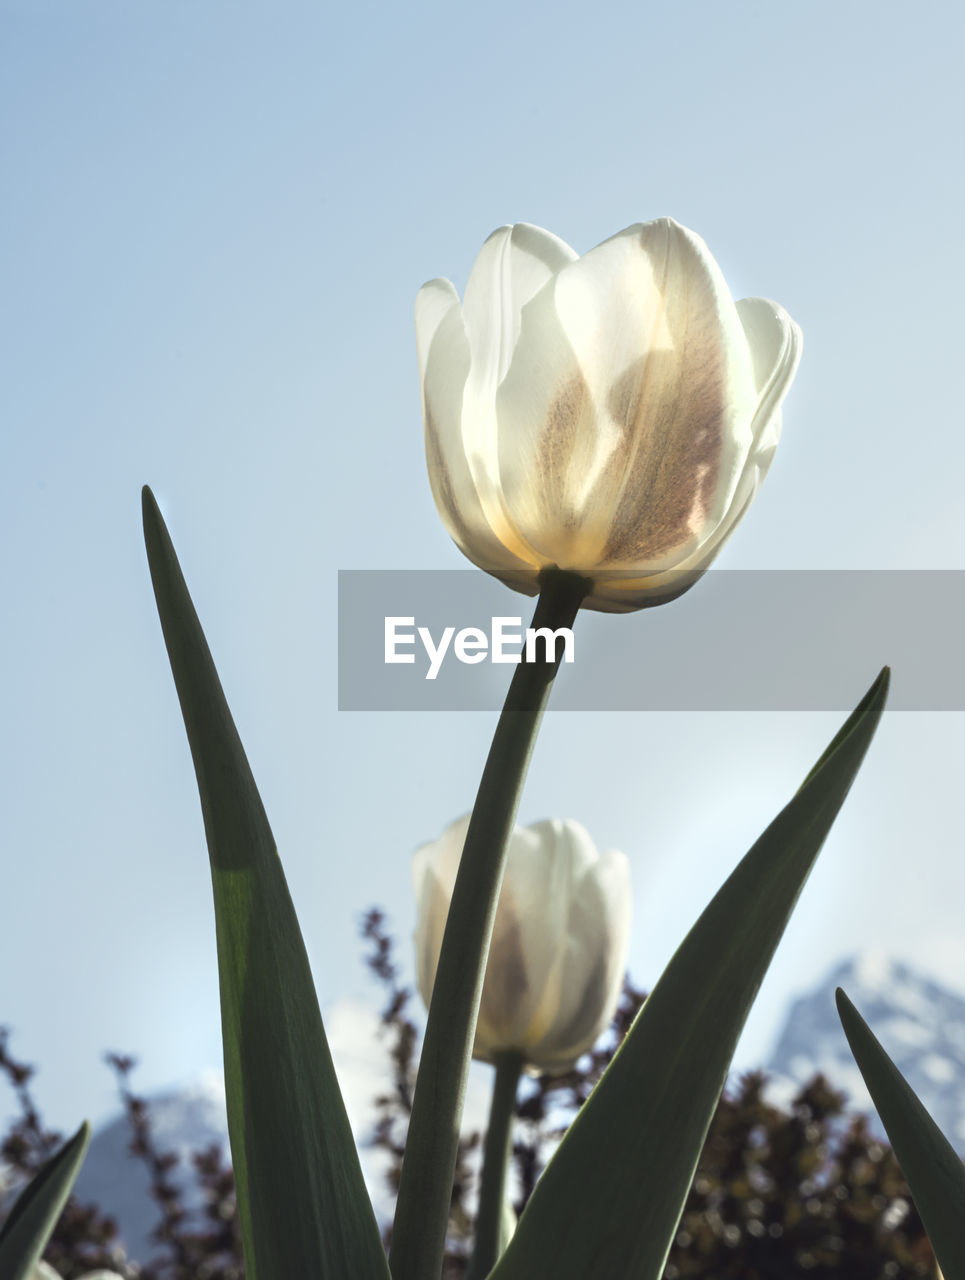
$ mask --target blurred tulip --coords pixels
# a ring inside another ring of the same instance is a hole
[[[629,227],[581,257],[549,232],[527,224],[501,227],[488,238],[472,269],[462,303],[449,280],[432,280],[417,295],[416,326],[428,469],[434,500],[448,532],[470,560],[510,585],[535,595],[537,571],[550,565],[577,572],[595,583],[584,605],[604,611],[627,611],[663,602],[685,591],[705,571],[752,501],[775,452],[780,430],[780,406],[800,359],[801,332],[781,306],[761,298],[733,301],[716,263],[700,237],[668,218]]]
[[[630,878],[627,858],[617,851],[599,855],[588,832],[576,821],[549,820],[513,830],[486,971],[473,1054],[489,1062],[502,1052],[519,1052],[532,1072],[562,1072],[592,1045],[611,1020],[622,987],[629,937],[630,911]],[[450,825],[438,841],[421,847],[414,856],[413,872],[418,911],[415,939],[418,984],[427,1006],[435,977],[447,915],[469,821],[468,816]]]

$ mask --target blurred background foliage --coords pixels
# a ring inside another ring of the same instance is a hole
[[[865,1117],[848,1114],[844,1097],[817,1074],[784,1108],[765,1100],[765,1075],[749,1072],[724,1094],[717,1110],[665,1271],[666,1280],[700,1277],[710,1280],[797,1280],[803,1274],[819,1280],[933,1280],[934,1257],[894,1156],[869,1130]],[[132,1090],[133,1058],[111,1053],[108,1057],[130,1128],[130,1151],[147,1166],[156,1213],[155,1254],[148,1259],[127,1259],[115,1223],[96,1206],[71,1199],[44,1256],[66,1280],[72,1280],[97,1267],[112,1268],[129,1280],[242,1280],[244,1272],[231,1166],[218,1145],[193,1152],[191,1173],[202,1207],[200,1217],[185,1208],[184,1180],[172,1177],[179,1157],[159,1147],[152,1134],[149,1104]],[[513,1154],[512,1198],[516,1212],[521,1212],[556,1144],[611,1059],[646,995],[628,980],[606,1037],[565,1076],[526,1079],[520,1091]],[[421,1032],[410,1008],[412,996],[401,980],[384,914],[372,908],[362,924],[367,964],[384,992],[382,1044],[390,1060],[391,1086],[373,1100],[374,1120],[370,1141],[388,1155],[387,1176],[393,1190],[400,1172]],[[16,1185],[33,1174],[59,1143],[60,1136],[46,1128],[30,1085],[35,1071],[12,1055],[7,1032],[0,1031],[0,1068],[16,1098],[18,1113],[0,1140],[4,1184]],[[454,1183],[444,1280],[463,1277],[473,1230],[481,1133],[464,1134]]]

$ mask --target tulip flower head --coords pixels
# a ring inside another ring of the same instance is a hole
[[[617,851],[600,855],[585,828],[575,821],[547,820],[526,828],[516,827],[512,834],[486,971],[473,1053],[485,1062],[506,1051],[521,1054],[531,1072],[562,1073],[593,1045],[612,1017],[621,991],[629,940],[630,882],[628,859]],[[450,902],[469,822],[466,817],[450,825],[439,840],[416,850],[413,867],[418,913],[415,940],[418,985],[428,1007],[434,981]]]
[[[435,505],[452,538],[471,561],[510,585],[534,595],[539,571],[552,566],[573,571],[594,582],[584,606],[606,611],[629,611],[675,598],[704,572],[749,506],[772,460],[780,432],[780,407],[800,358],[801,332],[781,306],[759,297],[733,302],[721,272],[701,238],[669,218],[631,226],[581,257],[546,230],[526,224],[501,227],[488,238],[473,267],[462,303],[448,279],[424,284],[416,302],[416,327],[428,469]]]

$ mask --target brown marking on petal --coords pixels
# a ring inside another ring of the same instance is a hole
[[[642,358],[632,365],[616,382],[611,389],[607,401],[607,410],[614,421],[627,430],[631,430],[638,416],[641,400],[643,380],[642,376],[646,367],[646,360]]]
[[[498,1032],[512,1024],[529,992],[526,958],[519,919],[513,914],[505,924],[504,904],[500,903],[501,910],[490,948],[490,962],[487,966],[480,1014],[494,1031]]]
[[[626,436],[627,448],[617,453],[627,470],[603,558],[613,562],[639,563],[658,558],[686,543],[702,524],[714,500],[719,476],[726,408],[726,384],[723,355],[714,317],[700,332],[687,331],[682,351],[651,351],[620,379],[609,396],[608,408]],[[659,400],[647,391],[660,387]]]
[[[464,546],[473,546],[473,536],[465,522],[455,499],[449,468],[441,447],[439,436],[430,407],[427,402],[424,407],[425,439],[427,466],[437,506],[441,507],[454,533],[455,540]]]
[[[565,1024],[553,1025],[551,1038],[553,1046],[562,1053],[584,1041],[599,1023],[609,992],[609,974],[605,957],[598,954],[594,959],[592,971],[585,975],[583,989],[577,1006]]]
[[[545,514],[551,518],[555,527],[568,530],[577,526],[579,513],[570,510],[548,509],[546,501],[570,488],[566,480],[575,466],[582,469],[589,465],[593,435],[590,392],[582,373],[577,371],[562,386],[550,404],[537,439],[537,453]]]

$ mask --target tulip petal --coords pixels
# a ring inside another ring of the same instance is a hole
[[[543,1056],[538,1045],[530,1052],[533,1062],[548,1070],[567,1066],[592,1046],[611,1020],[621,990],[630,934],[631,912],[631,887],[629,862],[623,853],[612,851],[597,858],[577,883],[571,904],[567,945],[564,949],[559,1001],[549,1053]]]
[[[656,568],[676,564],[711,533],[726,512],[750,443],[748,421],[755,395],[745,342],[725,280],[701,239],[668,218],[638,227],[636,237],[623,233],[639,275],[643,268],[651,290],[643,314],[652,334],[649,344],[616,380],[611,366],[607,408],[623,427],[622,470],[618,490],[607,498],[616,504],[603,562],[623,565],[652,562]]]
[[[577,258],[572,248],[542,229],[524,223],[500,228],[489,237],[477,258],[467,284],[463,313],[471,356],[460,421],[462,446],[479,504],[499,549],[488,538],[480,548],[488,562],[478,555],[472,557],[485,568],[539,567],[544,562],[521,534],[507,508],[499,478],[499,438],[495,404],[498,386],[508,369],[519,337],[523,309],[535,294],[549,284],[559,270]]]
[[[572,988],[566,984],[575,954],[582,952],[582,965],[588,969],[596,967],[597,953],[605,941],[605,922],[602,930],[597,926],[587,955],[586,937],[574,935],[573,922],[582,889],[591,878],[599,861],[599,854],[586,828],[574,820],[561,821],[557,819],[539,823],[528,829],[541,841],[545,870],[531,875],[531,896],[527,906],[528,916],[522,918],[545,920],[541,952],[530,946],[530,963],[542,977],[539,988],[540,996],[522,1033],[521,1045],[532,1067],[543,1068],[547,1061],[562,1057],[566,1066],[573,1060],[554,1052],[560,1041],[560,1027],[568,1021]],[[548,1044],[551,1051],[550,1058],[545,1060],[539,1048]],[[599,993],[600,1006],[605,1003],[605,993]]]
[[[424,380],[429,351],[434,337],[446,315],[453,309],[460,306],[458,294],[451,282],[443,277],[429,281],[423,285],[416,297],[415,317],[417,355],[420,377]]]
[[[706,571],[752,502],[772,462],[780,436],[781,422],[780,408],[801,359],[802,332],[784,309],[768,299],[748,298],[736,302],[736,309],[745,333],[752,364],[754,381],[758,399],[751,421],[752,444],[737,483],[729,509],[707,538],[671,571],[652,575],[618,574],[608,577],[605,573],[596,575],[595,589],[586,606],[618,613],[668,602],[687,589]]]
[[[730,507],[717,527],[699,548],[686,567],[703,572],[708,568],[754,499],[773,460],[779,440],[782,425],[780,408],[800,361],[802,346],[802,332],[784,309],[767,299],[747,298],[735,304],[746,335],[752,359],[758,402],[751,421],[753,443],[734,492]]]
[[[412,869],[415,897],[419,907],[415,936],[417,982],[424,1001],[428,1008],[440,956],[443,936],[457,871],[469,824],[468,814],[448,826],[438,841],[421,846],[414,854]]]
[[[560,567],[671,567],[705,539],[726,512],[751,444],[750,421],[757,398],[746,340],[725,282],[701,239],[668,218],[629,228],[562,270],[525,310],[516,355],[498,396],[501,475],[510,514],[522,535]]]
[[[432,333],[422,372],[423,412],[427,468],[434,500],[440,516],[450,535],[466,556],[487,570],[526,567],[526,562],[513,555],[494,532],[480,501],[463,442],[462,422],[464,394],[470,367],[469,347],[460,306],[456,305],[443,310],[439,290],[427,296],[422,309],[423,337]]]
[[[561,940],[565,938],[577,867],[567,825],[557,821],[542,822],[514,831],[500,896],[479,1018],[484,1034],[503,1048],[517,1048],[526,1053],[531,1042],[542,1037],[545,1026],[551,1024],[559,999]]]
[[[479,391],[491,400],[510,363],[519,336],[522,308],[561,269],[578,258],[575,252],[561,240],[543,229],[524,223],[499,228],[490,235],[476,259],[466,287],[463,312],[472,355],[472,377]]]
[[[801,330],[782,307],[766,298],[746,298],[737,302],[736,309],[745,333],[752,360],[758,402],[751,427],[755,442],[754,454],[771,453],[776,449],[780,432],[780,408],[800,361],[803,343]]]

